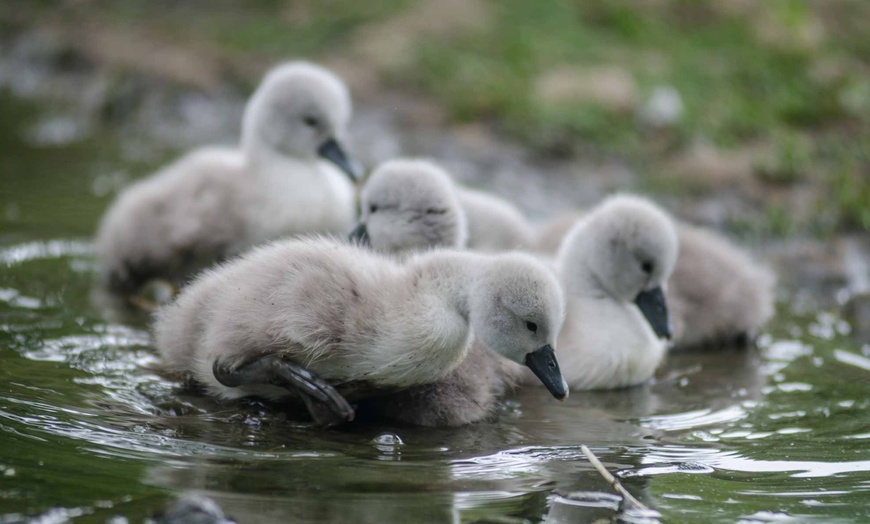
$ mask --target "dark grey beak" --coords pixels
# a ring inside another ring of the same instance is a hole
[[[364,222],[361,222],[353,229],[349,236],[349,241],[352,243],[356,243],[360,245],[367,246],[371,245],[366,225]]]
[[[548,344],[526,355],[525,363],[553,396],[559,400],[564,400],[568,395],[568,386],[561,373],[553,348]]]
[[[664,293],[660,286],[650,290],[641,292],[635,299],[635,303],[648,321],[656,335],[660,338],[672,339],[672,329],[669,317],[668,310]]]
[[[354,182],[359,178],[359,174],[352,165],[347,155],[341,146],[334,138],[330,138],[321,145],[317,151],[318,155],[332,162],[344,172],[348,175],[350,179]]]

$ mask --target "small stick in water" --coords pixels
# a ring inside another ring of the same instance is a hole
[[[130,304],[148,313],[155,313],[158,309],[158,304],[140,296],[136,295],[131,296],[127,297]]]
[[[635,498],[604,466],[593,452],[585,445],[581,445],[581,450],[592,465],[617,493],[623,497],[624,510],[629,509],[636,509],[650,512],[649,508]]]
[[[179,293],[179,289],[172,283],[163,279],[153,279],[143,286],[138,293],[127,297],[128,302],[134,306],[148,313],[153,313],[157,311],[159,307],[168,303]]]

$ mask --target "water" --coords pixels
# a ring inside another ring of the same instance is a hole
[[[337,431],[315,431],[288,420],[280,410],[254,402],[221,404],[179,389],[181,385],[158,374],[145,316],[119,320],[92,294],[94,266],[88,239],[114,188],[165,160],[163,153],[143,154],[112,130],[47,143],[34,134],[44,115],[5,96],[0,98],[0,262],[0,523],[40,516],[39,522],[104,522],[120,516],[138,523],[187,490],[207,494],[241,522],[324,521],[395,522],[580,522],[613,517],[619,502],[580,452],[580,443],[588,444],[634,494],[668,521],[745,522],[789,521],[860,522],[870,518],[870,399],[870,347],[859,348],[849,337],[849,326],[832,312],[793,313],[785,305],[757,349],[674,354],[651,385],[626,391],[577,394],[560,404],[538,389],[522,391],[504,401],[498,421],[453,429],[360,425]]]

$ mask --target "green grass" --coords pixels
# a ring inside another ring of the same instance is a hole
[[[690,5],[679,3],[674,9],[646,8],[623,2],[575,2],[563,0],[541,3],[510,0],[497,3],[495,18],[486,31],[451,41],[433,40],[420,44],[420,59],[406,75],[450,105],[458,118],[472,118],[497,112],[512,128],[523,128],[529,135],[553,125],[606,145],[622,141],[624,134],[601,125],[600,108],[582,106],[553,108],[535,106],[531,89],[536,76],[554,67],[565,64],[579,68],[613,64],[626,68],[635,78],[643,94],[658,83],[676,86],[685,101],[686,116],[679,126],[690,132],[702,132],[725,145],[761,135],[778,126],[803,127],[816,125],[843,114],[832,97],[824,97],[826,86],[817,85],[808,78],[812,54],[798,49],[759,49],[746,19],[731,19],[707,11],[700,2]],[[610,123],[618,128],[634,128],[625,118],[614,118]],[[536,113],[540,118],[529,124],[528,113]]]
[[[772,137],[773,147],[769,155],[756,161],[754,167],[754,171],[757,177],[768,183],[778,185],[793,185],[806,179],[810,171],[813,154],[813,143],[800,134],[788,134],[786,135]]]

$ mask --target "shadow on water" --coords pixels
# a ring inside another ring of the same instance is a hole
[[[111,195],[102,185],[130,162],[112,140],[98,134],[65,146],[35,146],[23,138],[33,110],[2,97],[0,111],[8,125],[0,136],[0,189],[0,523],[41,514],[47,523],[73,519],[102,522],[118,514],[139,522],[183,491],[206,493],[240,522],[331,521],[366,522],[467,522],[500,518],[504,521],[584,522],[613,516],[619,501],[579,451],[581,442],[589,445],[636,496],[662,513],[665,520],[764,521],[798,519],[857,522],[870,517],[870,420],[867,387],[870,376],[870,352],[848,338],[849,325],[832,313],[795,314],[784,309],[757,349],[674,353],[652,383],[632,390],[575,394],[560,404],[538,389],[521,390],[504,401],[497,420],[452,430],[370,425],[320,432],[300,426],[275,408],[254,402],[223,405],[181,389],[181,385],[160,375],[144,317],[115,322],[92,300],[94,265],[88,238]]]

